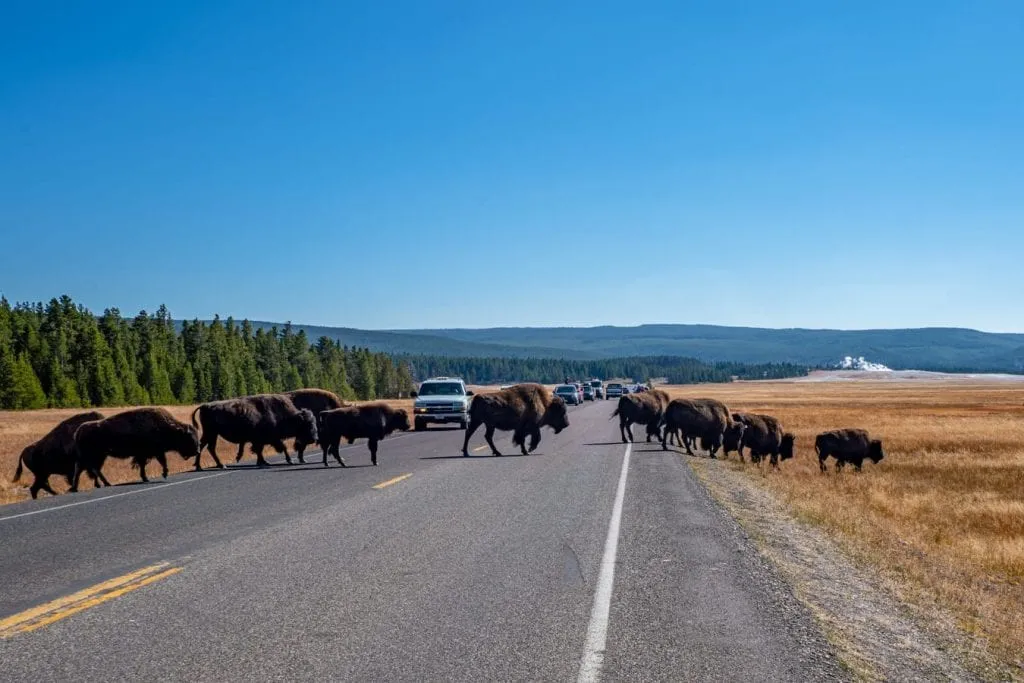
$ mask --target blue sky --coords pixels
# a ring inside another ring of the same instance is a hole
[[[95,0],[9,4],[0,31],[0,291],[11,300],[44,300],[65,292],[97,311],[114,304],[128,313],[166,303],[177,317],[221,315],[369,328],[690,322],[779,327],[965,326],[998,331],[1024,331],[1024,4],[1017,2],[520,2],[233,2],[117,3]]]

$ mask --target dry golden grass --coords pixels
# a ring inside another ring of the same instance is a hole
[[[17,465],[18,459],[23,448],[42,437],[61,421],[81,411],[77,409],[51,409],[32,411],[0,411],[0,505],[19,501],[28,498],[28,487],[33,480],[33,475],[26,468],[19,483],[10,482]],[[138,473],[128,461],[108,459],[104,467],[104,474],[112,484],[125,482],[138,481]],[[237,445],[218,439],[217,451],[222,463],[234,462]],[[190,470],[194,465],[193,461],[186,462],[172,453],[168,458],[169,471],[176,472]],[[195,406],[167,406],[168,410],[178,419],[188,423]],[[51,476],[50,484],[60,494],[68,489],[63,477]],[[395,407],[411,410],[412,400],[384,401]],[[215,466],[212,457],[204,450],[201,464],[205,468]],[[130,408],[100,408],[100,412],[107,416],[121,412]],[[159,466],[151,461],[146,475],[159,477]],[[84,476],[80,485],[83,489],[91,486],[91,481]],[[244,462],[253,460],[254,456],[247,450]],[[293,444],[290,440],[285,443],[291,449]],[[273,450],[269,448],[264,451],[269,455]]]
[[[948,383],[916,382],[765,382],[667,387],[673,397],[710,397],[724,401],[731,409],[773,414],[797,437],[797,457],[782,464],[779,473],[739,463],[733,454],[729,467],[747,472],[792,506],[799,518],[824,526],[859,557],[880,567],[896,584],[903,597],[919,604],[938,604],[951,609],[965,630],[988,639],[996,653],[1019,663],[1024,647],[1024,383],[959,381]],[[863,427],[885,443],[886,457],[878,466],[866,461],[862,475],[849,470],[836,476],[831,460],[828,474],[821,474],[813,446],[816,433],[840,427]]]

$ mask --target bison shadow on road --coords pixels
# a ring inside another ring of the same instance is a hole
[[[452,459],[465,460],[498,460],[506,458],[517,458],[539,456],[545,455],[540,452],[536,452],[525,455],[517,452],[515,453],[505,453],[501,456],[495,456],[489,453],[484,453],[466,456],[460,454],[456,455],[428,456],[419,457],[420,460]]]
[[[619,444],[625,445],[620,441],[610,441],[606,442],[599,442],[587,443],[581,444],[584,446],[604,446],[621,445]]]
[[[273,473],[286,473],[306,471],[323,471],[332,470],[337,471],[361,468],[370,468],[375,466],[370,463],[348,464],[343,467],[334,462],[331,466],[326,467],[321,464],[308,464],[288,466],[286,465],[282,468],[274,469]]]

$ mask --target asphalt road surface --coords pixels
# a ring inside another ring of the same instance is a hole
[[[304,466],[238,467],[19,503],[0,508],[0,673],[4,680],[167,680],[544,681],[831,680],[845,677],[817,625],[724,513],[709,498],[680,454],[641,442],[628,449],[620,442],[610,400],[570,409],[571,426],[557,436],[545,428],[537,454],[495,458],[484,447],[482,428],[473,438],[473,458],[460,457],[463,431],[439,428],[391,436],[380,445],[380,467],[371,467],[364,441],[342,450],[350,468],[323,468],[316,453]],[[510,432],[495,442],[511,456]]]

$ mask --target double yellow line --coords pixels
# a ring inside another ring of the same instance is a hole
[[[163,562],[134,571],[8,617],[0,621],[0,638],[8,638],[14,635],[33,631],[100,604],[180,572],[182,567],[169,567],[169,563]]]

